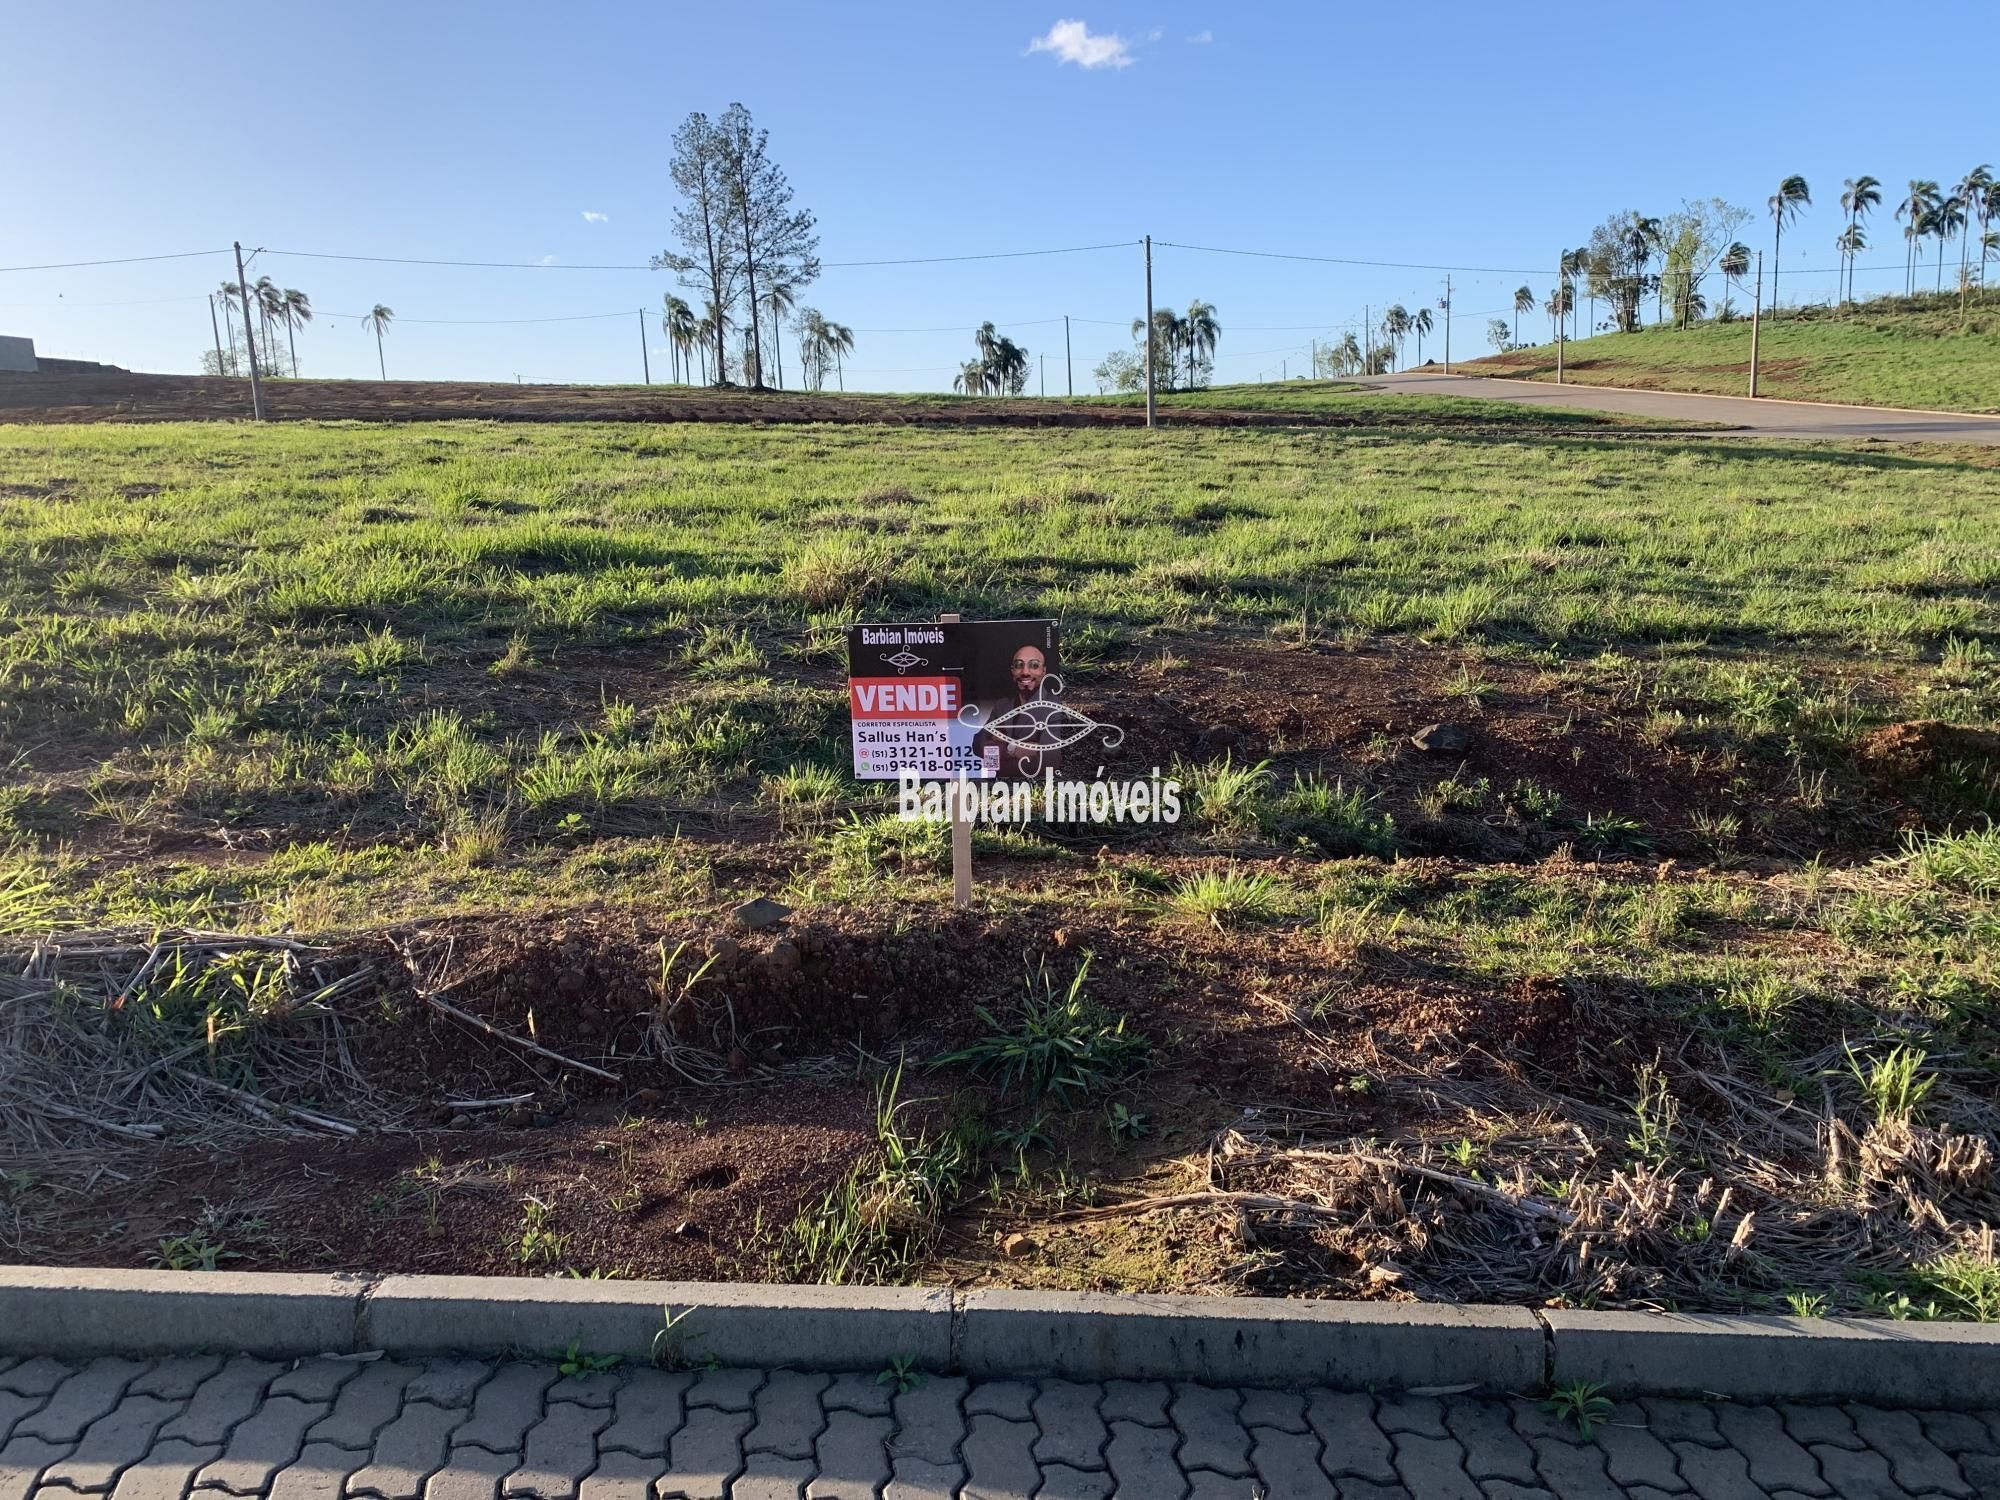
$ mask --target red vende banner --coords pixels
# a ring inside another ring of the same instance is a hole
[[[956,677],[927,677],[850,678],[850,696],[852,715],[857,719],[938,719],[955,717],[962,703],[960,680]]]

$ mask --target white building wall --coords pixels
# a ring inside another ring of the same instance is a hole
[[[26,373],[35,373],[38,369],[33,342],[31,338],[0,335],[0,371]]]

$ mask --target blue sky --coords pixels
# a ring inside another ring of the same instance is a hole
[[[14,0],[0,61],[9,143],[0,160],[0,267],[261,244],[252,272],[307,290],[322,315],[299,339],[305,374],[373,376],[376,351],[352,315],[382,301],[400,315],[387,340],[391,376],[636,381],[641,369],[636,309],[659,307],[665,274],[560,269],[590,263],[641,263],[668,241],[670,134],[687,111],[747,103],[820,227],[827,262],[1131,242],[1119,251],[928,266],[828,269],[803,299],[857,330],[849,388],[943,389],[987,317],[1048,361],[1049,392],[1062,391],[1062,313],[1073,325],[1077,389],[1144,304],[1138,238],[1396,262],[1548,270],[1455,273],[1462,349],[1525,278],[1540,296],[1559,253],[1614,209],[1666,210],[1711,193],[1760,212],[1745,238],[1769,250],[1763,202],[1783,174],[1806,174],[1816,203],[1785,241],[1787,291],[1825,294],[1833,278],[1793,273],[1833,265],[1841,178],[1868,171],[1897,189],[1913,174],[1951,181],[1982,160],[2000,161],[2000,133],[1966,45],[1991,30],[1988,6],[1945,0],[1904,16],[1871,4],[1699,7],[1677,28],[1652,6],[1552,12],[1537,6],[1053,2],[1035,5],[288,4],[267,8]],[[1156,298],[1214,302],[1224,327],[1217,378],[1250,379],[1302,368],[1308,343],[1391,301],[1434,301],[1444,273],[1254,259],[1157,249]],[[0,276],[0,332],[32,335],[42,352],[167,371],[192,371],[210,335],[204,293],[233,271],[219,258]],[[455,269],[294,258],[278,250],[533,262],[551,269]],[[1885,210],[1861,287],[1901,285],[1901,243]],[[482,326],[417,321],[614,314],[594,321]]]

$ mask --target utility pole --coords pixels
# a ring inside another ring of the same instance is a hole
[[[1040,396],[1046,398],[1046,354],[1038,355],[1040,374]]]
[[[227,373],[223,357],[221,341],[215,308],[215,295],[212,291],[207,298],[211,316],[212,334],[214,338],[217,364],[216,372],[219,377]]]
[[[1372,306],[1364,303],[1364,318],[1362,332],[1363,375],[1371,375],[1375,373],[1373,369],[1372,328]]]
[[[1557,288],[1558,359],[1557,363],[1556,384],[1564,384],[1565,346],[1563,334],[1563,296],[1567,285],[1560,261]]]
[[[248,283],[246,278],[240,242],[235,242],[234,247],[238,276],[238,289],[242,302],[253,404],[253,419],[261,422],[264,418],[260,373],[258,368],[254,338],[254,325],[251,318]]]
[[[641,335],[642,363],[646,384],[650,386],[650,363],[645,322],[645,309],[638,309],[639,330]]]
[[[1072,399],[1074,395],[1073,374],[1073,365],[1071,353],[1070,328],[1070,320],[1069,315],[1064,315],[1065,333],[1065,359],[1068,394]]]
[[[1154,332],[1151,253],[1151,243],[1149,233],[1144,240],[1145,268],[1146,339],[1145,344],[1145,386],[1146,426],[1150,429],[1156,427],[1156,401],[1154,367]]]
[[[1446,281],[1446,290],[1442,305],[1445,312],[1444,374],[1450,375],[1451,371],[1450,343],[1452,311],[1452,285],[1451,278],[1448,274]]]
[[[1761,305],[1761,271],[1762,257],[1759,249],[1756,264],[1756,285],[1753,309],[1749,381],[1749,396],[1753,398],[1758,395],[1759,336],[1760,332],[1759,312]]]
[[[1316,337],[1311,343],[1311,357],[1312,361],[1311,378],[1317,379],[1319,374],[1317,354],[1317,342]]]

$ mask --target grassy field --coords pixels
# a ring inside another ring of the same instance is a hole
[[[1423,430],[1062,431],[605,424],[298,425],[0,426],[0,944],[121,927],[119,957],[11,961],[47,973],[47,1041],[0,1046],[1,1243],[20,1260],[237,1258],[246,1266],[894,1279],[2000,1315],[2000,1279],[1979,1242],[2000,1118],[2000,861],[1998,456],[1990,451],[1791,449],[1721,436]],[[1129,731],[1112,772],[1178,771],[1192,813],[1168,831],[981,829],[976,910],[954,918],[940,829],[900,823],[848,775],[840,625],[947,611],[1061,617],[1071,697]],[[138,1145],[123,1189],[70,1195],[62,1163],[101,1160],[106,1139],[34,1102],[233,1153],[196,1191]],[[224,1132],[275,1130],[179,1072],[303,1108],[421,1126],[362,1154],[333,1139],[272,1153]],[[1141,1211],[1147,1194],[1247,1190],[1323,1204],[1327,1219],[1238,1221],[1231,1210]],[[443,994],[508,1032],[619,1072],[621,1091],[453,1028],[421,1000]],[[760,893],[795,906],[785,945],[729,928],[731,906]],[[151,937],[160,928],[311,939],[304,959],[230,940]],[[506,1127],[439,1102],[521,1095]],[[1445,719],[1467,747],[1427,754],[1408,736]]]
[[[1760,394],[1773,397],[1931,410],[2000,412],[2000,304],[1975,302],[1962,321],[1956,295],[1873,301],[1844,312],[1823,307],[1785,308],[1778,319],[1765,318],[1760,331]],[[1611,333],[1567,344],[1564,378],[1577,383],[1738,395],[1747,394],[1751,325],[1746,318],[1727,323],[1703,323],[1686,330],[1650,327],[1633,334]],[[1553,379],[1557,351],[1552,343],[1463,363],[1467,373],[1540,379]]]

